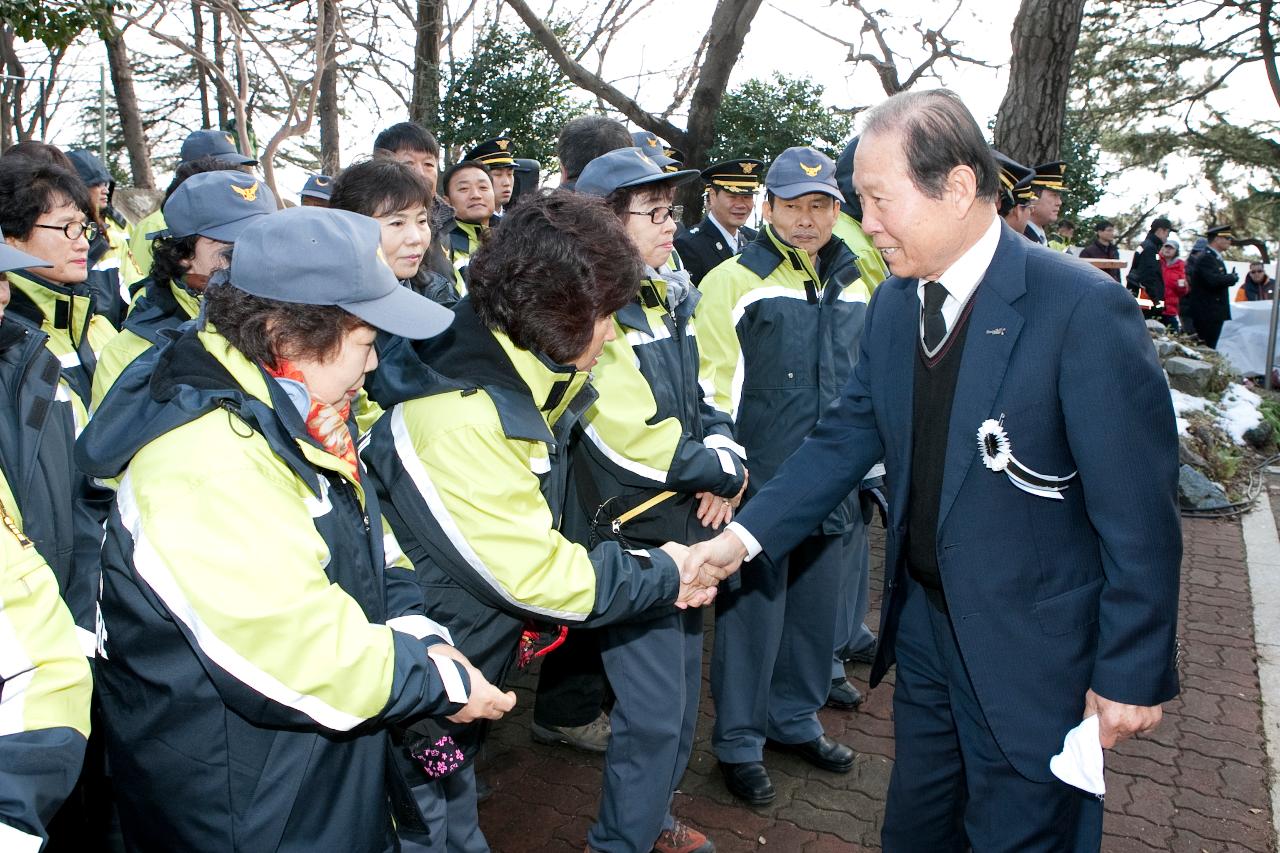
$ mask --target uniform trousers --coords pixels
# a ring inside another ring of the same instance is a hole
[[[851,562],[849,569],[841,578],[841,591],[836,597],[835,638],[831,671],[831,681],[842,680],[846,677],[845,660],[854,654],[870,648],[876,639],[874,633],[866,626],[865,621],[869,606],[869,579],[870,565],[869,546],[863,517],[859,516],[850,534],[852,542],[850,550]]]
[[[949,615],[927,598],[924,588],[907,577],[904,604],[893,645],[898,663],[894,695],[895,754],[882,833],[884,853],[904,853],[924,850],[987,853],[1031,853],[1099,851],[1101,841],[1103,805],[1101,799],[1055,779],[1045,782],[1026,779],[1007,760],[987,724],[956,641]]]
[[[564,643],[541,660],[533,717],[539,725],[550,727],[578,727],[592,722],[599,716],[607,698],[608,687],[601,658],[598,630],[570,627]]]
[[[610,718],[611,734],[605,759],[602,796],[597,820],[588,833],[589,847],[601,853],[650,853],[660,832],[673,826],[671,799],[686,769],[692,749],[701,688],[702,634],[703,612],[693,607],[646,620],[600,628],[602,661],[616,696]]]
[[[478,825],[475,772],[473,762],[448,776],[413,786],[412,791],[415,801],[428,829],[427,833],[411,831],[403,827],[399,829],[400,850],[404,853],[489,853],[490,849]]]
[[[835,608],[832,602],[841,589],[841,577],[851,570],[853,537],[849,534],[809,536],[787,556],[774,562],[759,557],[742,567],[740,588],[718,593],[711,682],[716,711],[712,748],[722,763],[761,762],[765,737],[784,743],[803,743],[820,737],[824,730],[816,714],[828,698],[831,682],[831,660],[835,634]]]

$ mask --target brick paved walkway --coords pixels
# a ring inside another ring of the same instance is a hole
[[[1164,722],[1152,736],[1126,743],[1109,755],[1105,851],[1205,851],[1274,851],[1245,552],[1238,523],[1186,520],[1180,615],[1182,697],[1167,705]],[[738,806],[725,790],[708,746],[713,707],[705,689],[697,743],[675,812],[710,834],[721,852],[815,853],[879,849],[879,823],[893,756],[891,709],[892,684],[882,684],[855,713],[821,712],[827,732],[860,752],[853,771],[845,776],[824,773],[789,755],[765,754],[779,797],[762,810]],[[481,823],[495,853],[552,853],[580,851],[597,806],[601,761],[591,755],[532,743],[527,732],[534,680],[529,674],[518,677],[519,712],[494,730],[483,771],[496,792],[481,808]],[[872,537],[873,586],[878,586],[884,552],[878,527]],[[867,666],[850,666],[851,678],[865,691]]]

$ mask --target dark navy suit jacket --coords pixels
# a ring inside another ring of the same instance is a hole
[[[1137,305],[1130,294],[1108,277],[1070,256],[1040,248],[1004,226],[994,259],[975,294],[951,415],[937,531],[937,556],[952,624],[984,714],[1006,757],[1021,774],[1036,781],[1050,778],[1048,760],[1081,717],[1087,688],[1113,701],[1149,706],[1171,699],[1178,690],[1174,659],[1181,539],[1176,493],[1179,448],[1169,393]],[[905,540],[911,457],[913,376],[919,336],[918,280],[892,277],[877,288],[868,310],[855,374],[809,436],[737,518],[772,558],[783,555],[803,539],[883,456],[890,503],[880,650],[871,675],[873,687],[894,661],[894,638],[906,584]],[[983,465],[976,434],[983,420],[1002,417],[1014,457],[1032,470],[1057,477],[1079,471],[1061,501],[1028,494]]]

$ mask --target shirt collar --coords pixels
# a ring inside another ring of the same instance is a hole
[[[1001,236],[1001,218],[993,217],[992,221],[983,235],[950,266],[937,280],[941,282],[949,295],[960,303],[964,303],[980,283],[992,261]],[[918,292],[922,294],[925,282],[922,278],[918,285]]]
[[[738,240],[736,236],[730,234],[728,230],[708,211],[707,218],[710,223],[714,224],[723,236],[727,244],[730,249],[736,251]]]
[[[1030,221],[1026,224],[1040,237],[1042,242],[1047,242],[1047,235],[1046,231],[1035,223]]]

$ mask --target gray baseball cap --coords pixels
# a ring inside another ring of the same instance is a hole
[[[606,197],[615,190],[668,181],[675,185],[697,176],[699,172],[695,170],[685,170],[666,172],[644,151],[637,147],[616,149],[590,161],[580,174],[574,187],[578,192],[601,197]]]
[[[349,211],[318,207],[294,207],[267,216],[255,217],[236,243],[229,272],[230,284],[252,295],[290,303],[338,306],[378,329],[409,339],[423,339],[442,333],[453,320],[453,312],[401,285],[384,259],[380,249],[381,227],[375,219]]]
[[[226,131],[212,128],[193,131],[184,141],[180,150],[180,161],[187,162],[205,157],[213,157],[223,162],[235,165],[257,165],[258,160],[245,155],[236,148],[235,137]]]
[[[54,264],[31,255],[14,248],[4,241],[3,231],[0,231],[0,272],[4,272],[32,268],[51,268]]]
[[[258,216],[277,212],[276,199],[265,183],[244,172],[220,170],[193,175],[182,183],[164,204],[163,211],[166,229],[147,236],[183,237],[198,235],[233,244],[245,228]]]
[[[333,178],[327,175],[315,174],[311,174],[308,178],[303,188],[300,193],[301,196],[308,196],[328,201],[331,197],[333,182]]]
[[[766,175],[764,188],[780,198],[791,199],[810,193],[822,193],[839,200],[844,200],[835,176],[835,163],[826,155],[811,147],[789,147],[774,160]]]

